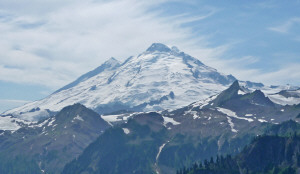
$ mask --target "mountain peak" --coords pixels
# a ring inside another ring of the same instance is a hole
[[[238,80],[237,80],[233,82],[229,89],[236,90],[237,92],[240,88],[240,86]]]
[[[253,95],[249,94],[252,96],[252,101],[257,104],[265,106],[274,106],[274,103],[267,97],[265,95],[261,90],[256,90],[251,94]]]
[[[120,65],[120,62],[116,59],[113,57],[111,57],[111,58],[104,62],[104,64],[109,65],[111,66],[109,67],[114,67]]]
[[[221,105],[227,101],[238,96],[238,91],[241,89],[238,81],[237,80],[233,82],[231,86],[227,89],[220,93],[214,101],[214,105],[216,106],[220,106]]]
[[[163,52],[168,52],[172,50],[167,46],[161,43],[154,43],[145,51],[152,52],[156,52],[154,51]]]
[[[97,75],[106,70],[114,70],[116,68],[120,66],[120,62],[116,59],[113,57],[112,57],[106,61],[100,66],[93,70],[81,76],[73,82],[65,86],[54,92],[54,94],[59,92],[63,90],[65,90],[71,88],[88,79]]]
[[[176,46],[172,46],[172,49],[171,47],[172,51],[176,52],[180,52],[180,51]]]
[[[111,58],[95,69],[81,76],[73,82],[60,89],[47,98],[7,112],[8,114],[15,113],[19,115],[20,112],[25,113],[35,108],[48,109],[51,111],[56,112],[66,106],[76,102],[81,103],[101,114],[120,110],[141,111],[154,111],[168,109],[173,109],[180,107],[216,94],[228,87],[227,85],[233,82],[235,78],[227,76],[210,67],[206,66],[197,59],[185,53],[180,51],[175,47],[172,48],[160,43],[153,43],[146,51],[136,56],[130,57],[121,64],[115,58]]]

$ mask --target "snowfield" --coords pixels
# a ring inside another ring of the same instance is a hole
[[[107,107],[116,104],[128,108],[139,106],[142,111],[155,111],[167,109],[176,109],[216,94],[226,89],[235,79],[234,77],[225,75],[212,68],[205,65],[197,59],[190,56],[176,49],[172,49],[162,44],[153,44],[148,50],[137,56],[130,57],[123,64],[112,58],[99,67],[99,68],[84,75],[72,83],[45,98],[5,112],[5,114],[11,114],[19,118],[27,120],[38,120],[41,115],[47,118],[48,114],[45,109],[56,112],[60,110],[64,107],[76,103],[80,103],[96,111],[98,107]],[[97,111],[101,112],[101,108]]]
[[[142,112],[168,110],[172,110],[186,106],[196,101],[195,105],[200,106],[200,109],[207,105],[218,94],[229,87],[236,79],[231,75],[227,75],[220,73],[215,69],[207,66],[197,59],[181,51],[175,47],[170,48],[162,44],[154,43],[145,51],[137,56],[132,56],[122,63],[114,58],[110,59],[94,70],[83,75],[73,82],[60,89],[47,97],[41,100],[29,103],[17,108],[5,112],[1,115],[11,115],[22,120],[33,121],[37,121],[49,117],[54,113],[59,111],[63,108],[76,103],[80,103],[100,114],[106,114],[121,110],[130,110],[136,112]],[[245,81],[239,81],[244,90],[237,91],[240,96],[257,89],[261,90],[274,102],[282,105],[289,104],[296,104],[300,103],[300,90],[294,90],[300,88],[285,86],[268,87],[262,84]],[[291,93],[294,97],[285,97],[278,93],[283,90],[293,90]],[[118,117],[113,116],[105,118],[109,120],[118,121]],[[250,121],[253,119],[234,117]],[[193,118],[198,119],[197,114]]]

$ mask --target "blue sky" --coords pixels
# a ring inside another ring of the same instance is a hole
[[[50,94],[57,89],[76,79],[80,75],[95,68],[112,56],[122,61],[132,55],[139,54],[154,42],[161,42],[172,46],[176,46],[181,50],[199,59],[206,64],[213,67],[226,74],[232,74],[239,79],[260,82],[267,84],[285,84],[300,85],[300,1],[211,1],[191,0],[187,2],[176,0],[157,0],[152,2],[132,0],[89,0],[85,1],[75,0],[47,0],[43,1],[37,0],[20,1],[16,0],[1,0],[0,6],[0,112],[28,102],[40,99]]]

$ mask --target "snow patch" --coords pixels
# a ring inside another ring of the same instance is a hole
[[[3,117],[0,116],[0,129],[3,130],[7,130],[14,131],[19,129],[20,127],[15,121],[12,117],[9,116]]]
[[[50,122],[48,123],[48,127],[53,125],[53,124],[55,120],[55,118],[52,118]]]
[[[46,118],[50,116],[48,111],[44,109],[43,110],[39,110],[31,112],[29,111],[27,111],[23,112],[25,111],[18,113],[12,113],[12,115],[20,119],[28,121],[37,121],[41,119],[42,118]]]
[[[156,156],[156,160],[155,164],[156,168],[156,174],[160,174],[158,166],[158,161],[160,154],[162,150],[165,146],[168,142],[169,144],[169,141],[165,142],[167,143],[162,144],[159,148],[159,150]]]
[[[165,142],[164,144],[162,144],[159,148],[159,150],[156,156],[156,161],[157,161],[159,157],[162,150],[166,144]]]
[[[34,124],[27,126],[33,128],[37,127],[41,127],[45,125],[49,120],[50,119],[47,119],[42,122],[38,124]]]
[[[134,112],[136,113],[126,114],[110,115],[101,115],[101,118],[105,120],[105,121],[111,125],[115,122],[126,121],[131,117],[135,115],[140,114],[140,112]]]
[[[246,118],[237,116],[236,113],[228,109],[223,108],[219,107],[217,107],[217,110],[222,113],[230,117],[237,118],[238,119],[245,120],[249,122],[253,122],[254,120],[250,118]]]
[[[239,132],[235,129],[234,128],[234,123],[233,123],[231,118],[229,117],[227,117],[228,122],[231,128],[231,131],[235,133]]]
[[[194,103],[193,106],[194,107],[199,107],[201,109],[206,106],[209,105],[209,103],[215,99],[216,99],[218,95],[215,95],[207,98]],[[213,103],[210,104],[211,105],[213,105]]]
[[[107,116],[101,116],[101,118],[102,118],[108,123],[112,126],[112,123],[124,120],[118,115],[109,115]]]
[[[290,97],[285,97],[279,94],[271,94],[273,95],[268,95],[269,99],[273,102],[280,105],[290,105],[299,104],[300,102],[300,98]]]
[[[168,123],[170,123],[174,125],[178,125],[182,123],[176,121],[172,118],[163,116],[164,121],[163,125],[164,124],[165,127]]]
[[[108,115],[104,116],[101,116],[104,120],[110,123],[120,121],[122,121],[122,119],[121,115]]]
[[[72,119],[75,120],[84,121],[83,118],[78,115]]]
[[[258,119],[259,122],[268,122],[266,120],[262,119]]]
[[[122,128],[125,134],[129,134],[130,132],[131,131],[127,128]]]
[[[244,91],[240,90],[238,91],[238,95],[245,95],[246,93]]]
[[[197,111],[193,111],[189,110],[190,111],[185,111],[185,113],[183,114],[187,115],[185,114],[189,114],[193,115],[193,119],[196,119],[201,118],[197,115]]]

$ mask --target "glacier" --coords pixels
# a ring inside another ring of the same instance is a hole
[[[214,96],[226,89],[236,80],[235,76],[222,74],[215,69],[204,64],[200,60],[189,55],[181,51],[176,47],[169,47],[160,43],[153,43],[147,50],[138,55],[129,57],[123,63],[114,58],[111,58],[95,69],[81,76],[73,82],[61,88],[45,98],[40,100],[29,103],[17,108],[9,110],[0,115],[4,116],[7,115],[27,121],[37,121],[51,116],[65,107],[76,103],[80,103],[100,114],[107,114],[119,111],[132,112],[145,112],[165,110],[173,110],[190,104],[197,101],[203,102],[203,107],[210,96]],[[266,86],[260,83],[255,83],[247,81],[239,81],[243,88],[240,94],[245,94],[258,89],[264,92],[273,102],[283,105],[300,103],[300,91],[298,87],[280,86]]]

